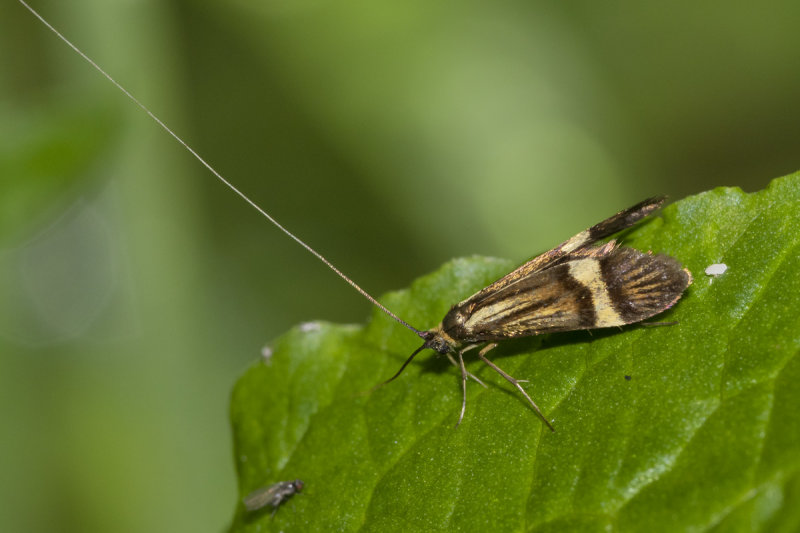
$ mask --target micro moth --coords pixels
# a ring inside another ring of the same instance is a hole
[[[173,137],[218,179],[284,233],[317,258],[379,309],[423,339],[423,344],[408,357],[396,374],[378,386],[388,383],[398,377],[418,353],[428,348],[445,355],[461,371],[462,405],[457,425],[463,420],[466,406],[466,381],[468,376],[483,385],[481,381],[465,369],[463,353],[481,346],[478,357],[518,389],[549,428],[553,427],[517,379],[508,374],[487,358],[486,354],[502,340],[548,333],[620,326],[641,321],[664,311],[676,303],[692,280],[691,274],[674,258],[619,246],[613,241],[593,247],[600,240],[629,227],[650,214],[664,202],[664,197],[651,198],[622,211],[582,232],[549,251],[538,256],[451,308],[438,326],[428,330],[420,330],[410,325],[379,302],[307,243],[288,230],[211,166],[180,137],[104,70],[52,26],[23,0],[18,0],[22,5]],[[262,502],[276,506],[302,488],[302,481],[281,482],[251,494],[244,500],[248,508]]]
[[[429,348],[448,357],[452,363],[460,368],[462,381],[462,407],[457,426],[463,420],[466,404],[466,381],[469,374],[464,366],[463,353],[483,345],[477,356],[518,389],[549,428],[553,427],[517,379],[502,370],[485,355],[502,340],[548,333],[621,326],[642,321],[666,310],[676,303],[692,280],[691,273],[671,256],[646,253],[619,245],[613,240],[599,246],[593,246],[597,241],[627,228],[649,215],[666,201],[664,197],[653,197],[630,207],[578,234],[556,247],[534,258],[451,308],[439,325],[426,331],[416,331],[425,341],[404,363],[398,372],[383,384],[395,380],[420,351]],[[454,352],[458,358],[457,363],[452,356]]]

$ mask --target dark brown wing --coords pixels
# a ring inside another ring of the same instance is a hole
[[[566,257],[602,239],[629,227],[650,214],[662,205],[666,198],[662,196],[647,199],[629,208],[624,210],[578,234],[556,247],[534,258],[472,296],[461,304],[471,301],[480,301],[483,297],[493,294],[502,288],[517,282],[534,272],[545,269],[565,260]]]
[[[676,259],[665,255],[655,255],[624,247],[617,247],[611,242],[601,247],[585,248],[569,254],[556,265],[528,274],[501,288],[479,298],[471,298],[454,307],[443,320],[442,327],[447,334],[464,342],[491,341],[551,332],[619,326],[644,320],[669,308],[678,300],[691,281],[691,276]]]

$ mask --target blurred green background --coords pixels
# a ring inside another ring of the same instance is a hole
[[[401,287],[455,255],[484,254],[523,260],[647,195],[666,193],[677,198],[722,184],[754,190],[800,167],[800,5],[796,2],[741,3],[531,2],[202,1],[37,0],[32,5],[151,108],[237,186],[374,294]],[[0,499],[0,531],[218,531],[227,525],[237,498],[227,413],[230,387],[270,340],[301,321],[362,322],[371,310],[362,298],[225,188],[141,112],[15,2],[5,2],[0,19]]]

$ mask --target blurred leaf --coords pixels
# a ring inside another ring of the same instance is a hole
[[[406,531],[563,531],[796,530],[800,523],[800,416],[798,412],[800,369],[800,255],[798,251],[800,173],[774,181],[766,191],[748,195],[737,189],[719,189],[680,201],[623,236],[627,245],[675,255],[695,274],[695,281],[678,305],[657,319],[680,321],[678,326],[559,334],[506,343],[493,353],[495,361],[512,375],[529,379],[528,389],[558,430],[549,433],[519,395],[500,377],[473,358],[468,368],[488,384],[488,390],[469,382],[467,411],[463,424],[454,430],[460,405],[459,378],[444,358],[421,356],[398,380],[368,395],[363,392],[392,374],[420,341],[377,311],[367,327],[309,323],[296,328],[275,342],[271,355],[251,367],[235,386],[231,410],[241,497],[260,486],[299,477],[306,489],[284,504],[272,520],[269,511],[247,514],[239,503],[231,531],[279,530]],[[510,270],[512,263],[492,258],[456,259],[402,291],[384,296],[384,304],[418,327],[435,326],[450,306]],[[724,261],[729,271],[715,279],[704,274],[706,265]]]
[[[0,117],[5,127],[0,128],[0,242],[31,224],[34,213],[40,216],[56,203],[74,198],[64,192],[91,177],[89,169],[107,149],[115,131],[116,122],[107,109],[101,105],[84,108],[76,108],[74,103],[49,104],[19,112],[8,109],[0,110]]]

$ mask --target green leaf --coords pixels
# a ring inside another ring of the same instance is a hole
[[[445,359],[426,351],[394,382],[370,393],[370,388],[390,376],[420,343],[418,338],[377,311],[366,327],[312,323],[299,326],[276,341],[269,359],[255,363],[234,387],[231,411],[241,498],[256,488],[282,480],[303,479],[306,487],[270,517],[270,510],[247,514],[239,502],[231,531],[444,531],[795,531],[800,525],[800,357],[800,253],[800,173],[775,181],[764,191],[748,195],[737,189],[719,189],[682,200],[622,236],[626,245],[675,255],[694,273],[695,281],[678,304],[656,320],[680,322],[673,326],[556,334],[505,343],[490,355],[509,374],[531,380],[524,386],[553,423],[557,432],[548,432],[523,399],[502,378],[473,357],[467,367],[489,385],[487,390],[469,381],[465,421],[455,429],[461,402],[459,374]],[[483,258],[456,259],[413,283],[410,289],[386,295],[381,302],[412,324],[427,328],[437,325],[450,306],[512,269],[512,262]],[[716,278],[703,274],[711,263],[725,263],[729,270]]]

